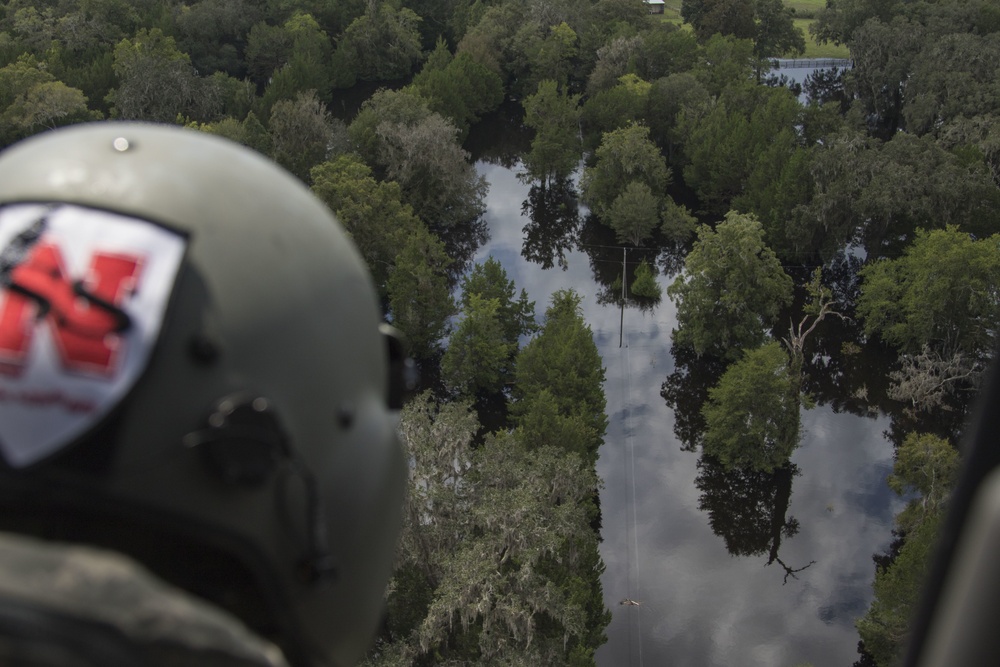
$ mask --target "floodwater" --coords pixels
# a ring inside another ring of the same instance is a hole
[[[623,315],[618,303],[606,303],[608,288],[595,280],[595,272],[620,271],[621,249],[586,253],[573,246],[564,253],[564,269],[556,262],[546,269],[521,257],[528,217],[521,212],[530,188],[516,178],[516,169],[479,161],[476,168],[490,181],[487,215],[490,239],[473,257],[480,262],[490,255],[500,261],[518,289],[526,289],[540,320],[555,290],[572,288],[584,297],[581,305],[605,364],[608,429],[597,466],[604,485],[601,494],[605,601],[614,618],[607,629],[608,641],[596,654],[600,667],[681,665],[849,667],[857,658],[858,636],[853,623],[869,606],[874,567],[871,555],[885,549],[891,540],[892,516],[903,507],[885,484],[892,465],[892,445],[882,434],[890,425],[885,415],[836,413],[829,404],[802,411],[804,436],[792,459],[793,467],[772,475],[727,475],[701,460],[699,451],[685,451],[675,431],[676,414],[661,395],[661,386],[676,369],[669,336],[676,323],[674,307],[664,293],[672,277],[659,275],[664,299],[653,308],[626,307]],[[618,604],[626,598],[641,602],[638,606]]]

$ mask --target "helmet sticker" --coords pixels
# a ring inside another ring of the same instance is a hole
[[[62,449],[102,419],[124,398],[144,371],[159,333],[185,248],[186,237],[153,223],[99,210],[70,205],[20,204],[0,208],[0,452],[11,467],[26,467]]]

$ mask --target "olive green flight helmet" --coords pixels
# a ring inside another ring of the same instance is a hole
[[[390,396],[390,362],[374,289],[361,258],[334,217],[301,183],[259,154],[216,136],[170,126],[107,122],[56,130],[24,141],[0,153],[0,507],[0,529],[39,533],[58,540],[93,542],[129,553],[169,580],[212,599],[282,646],[291,661],[302,665],[353,664],[366,652],[377,626],[399,529],[405,473]]]

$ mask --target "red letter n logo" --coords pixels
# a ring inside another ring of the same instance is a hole
[[[16,375],[23,370],[37,328],[44,323],[48,324],[62,368],[69,371],[107,377],[113,375],[121,341],[119,334],[129,326],[129,318],[120,306],[134,289],[141,269],[140,258],[121,254],[95,253],[82,280],[74,282],[67,277],[59,247],[50,243],[40,243],[32,247],[24,261],[12,270],[0,310],[0,372]]]

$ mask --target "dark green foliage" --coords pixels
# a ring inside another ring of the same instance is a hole
[[[863,282],[857,306],[858,315],[864,322],[866,333],[879,335],[887,342],[903,351],[917,354],[925,344],[945,355],[961,352],[975,359],[990,358],[995,350],[995,336],[1000,324],[1000,307],[995,288],[1000,282],[1000,235],[976,240],[953,226],[943,230],[918,231],[915,239],[899,259],[878,261],[865,267],[861,272]]]
[[[911,621],[911,616],[919,601],[924,582],[929,574],[931,562],[941,521],[940,516],[927,521],[909,536],[892,564],[876,572],[874,587],[875,598],[865,615],[855,623],[865,647],[879,667],[891,667],[901,660]]]
[[[255,70],[263,80],[265,70],[271,67],[264,92],[256,108],[258,115],[269,117],[271,108],[277,101],[294,99],[299,93],[311,90],[315,91],[320,100],[328,104],[331,100],[330,91],[334,84],[334,76],[330,60],[332,47],[329,38],[312,16],[307,14],[295,14],[284,23],[280,31],[263,31],[258,33],[261,39],[290,41],[291,45],[287,54],[280,51],[280,46],[270,46],[270,52],[257,51],[258,60],[254,61]],[[264,49],[265,45],[255,41],[255,48]]]
[[[402,202],[400,186],[393,182],[378,182],[372,175],[371,170],[354,155],[341,155],[333,160],[316,166],[311,170],[312,189],[334,212],[356,243],[371,272],[379,292],[384,296],[387,288],[387,282],[393,266],[407,239],[423,226],[410,207]]]
[[[941,229],[948,225],[960,226],[965,231],[983,236],[993,234],[1000,224],[997,213],[1000,195],[986,165],[977,160],[972,162],[944,149],[931,138],[899,133],[890,142],[880,143],[849,130],[832,137],[824,146],[813,153],[814,196],[803,210],[813,222],[814,235],[826,237],[825,245],[837,248],[853,239],[865,240],[870,257],[899,254],[901,242],[911,241],[917,228]]]
[[[400,124],[408,126],[417,124],[431,115],[427,102],[412,89],[395,90],[380,89],[364,102],[349,126],[349,132],[353,149],[360,154],[366,163],[376,169],[379,162],[380,139],[378,135],[379,126],[383,124]]]
[[[725,88],[747,82],[756,82],[756,74],[759,64],[754,55],[754,46],[752,40],[714,34],[703,44],[692,72],[711,95],[719,96]]]
[[[656,145],[650,141],[648,128],[638,124],[632,124],[604,134],[601,144],[596,153],[596,161],[593,167],[586,168],[580,184],[582,200],[588,204],[596,214],[603,217],[607,215],[615,201],[634,182],[642,183],[658,197],[662,197],[670,179],[670,172]]]
[[[756,172],[765,171],[753,184],[760,186],[772,180],[773,174],[796,150],[799,142],[796,127],[802,107],[786,88],[772,88],[745,85],[728,88],[714,106],[703,116],[683,116],[681,127],[686,136],[684,151],[688,161],[684,169],[685,182],[696,191],[706,211],[720,215],[731,208],[734,199],[746,191]]]
[[[709,390],[708,400],[702,409],[706,425],[703,443],[704,451],[728,468],[747,468],[770,472],[786,464],[799,441],[799,392],[790,390],[792,385],[787,354],[779,342],[771,342],[761,347],[746,352],[744,356],[728,368],[716,386]]]
[[[755,53],[758,57],[764,58],[780,56],[799,56],[805,51],[805,39],[802,31],[793,24],[794,9],[787,8],[781,0],[755,0],[754,5],[755,12],[756,30],[754,35]]]
[[[649,238],[660,223],[659,211],[662,199],[653,194],[648,185],[640,181],[631,181],[605,211],[604,220],[615,230],[617,243],[630,243],[636,247]]]
[[[530,150],[524,157],[524,163],[530,176],[543,181],[565,179],[575,170],[581,159],[581,146],[579,130],[580,111],[579,96],[566,94],[558,89],[556,81],[546,80],[539,83],[536,93],[526,98],[523,103],[525,111],[524,124],[535,131]]]
[[[256,24],[249,30],[245,52],[245,56],[247,64],[247,73],[256,84],[261,86],[265,85],[271,76],[289,61],[294,51],[294,37],[291,31],[285,26],[275,26],[262,22]]]
[[[480,19],[470,27],[458,45],[458,52],[467,54],[478,62],[499,74],[503,80],[505,88],[513,81],[523,78],[527,68],[527,64],[522,54],[515,46],[515,35],[524,20],[523,9],[516,1],[487,6],[482,12]]]
[[[929,519],[935,518],[943,512],[957,479],[960,460],[958,451],[946,440],[932,434],[908,433],[897,452],[893,472],[888,479],[889,487],[901,497],[918,493],[920,498],[911,500],[896,519],[899,529],[905,533],[912,531]]]
[[[251,111],[242,122],[228,117],[214,123],[204,124],[197,126],[200,130],[221,136],[243,144],[265,155],[271,155],[271,138],[267,131]]]
[[[427,101],[430,109],[449,119],[465,136],[469,129],[482,115],[496,109],[503,98],[503,84],[499,75],[471,58],[468,54],[460,53],[441,68],[430,62],[413,80],[412,85]],[[440,42],[438,49],[445,48],[444,42]]]
[[[429,110],[424,100],[413,92],[381,90],[365,102],[349,129],[352,144],[369,165],[373,166],[378,177],[393,180],[401,185],[404,200],[412,206],[416,214],[434,231],[475,225],[483,213],[486,182],[468,161],[468,153],[462,149],[457,139],[458,130],[443,117]]]
[[[705,88],[694,75],[688,72],[668,75],[653,82],[648,95],[645,117],[651,129],[651,135],[663,151],[667,152],[671,164],[674,164],[676,148],[686,140],[687,136],[678,125],[678,116],[683,112],[684,116],[690,120],[698,118],[708,111],[712,103],[711,97]]]
[[[404,333],[410,354],[419,359],[428,359],[439,351],[441,339],[446,335],[448,319],[454,314],[455,305],[450,293],[447,271],[451,261],[445,252],[443,244],[423,226],[407,238],[395,262],[395,266],[388,279],[387,288],[392,323]]]
[[[890,139],[903,125],[902,112],[906,94],[906,87],[912,63],[922,41],[926,36],[923,26],[902,17],[897,17],[888,23],[872,20],[865,23],[853,33],[850,45],[854,64],[849,79],[849,87],[858,98],[867,116],[868,127],[875,136],[884,139]]]
[[[658,22],[641,33],[641,44],[635,59],[636,72],[643,80],[652,81],[677,73],[690,71],[697,59],[698,46],[696,36],[690,31],[681,29],[669,22]]]
[[[818,39],[843,44],[850,44],[856,30],[870,19],[876,19],[882,22],[887,22],[899,11],[903,3],[899,0],[839,0],[836,4],[828,5],[818,13],[816,26],[812,29]]]
[[[813,196],[812,151],[804,148],[790,148],[791,142],[787,141],[778,141],[763,150],[749,176],[744,191],[732,202],[736,208],[756,214],[765,230],[765,242],[784,260],[803,263],[820,253],[822,246],[822,231],[800,207],[807,205]]]
[[[635,270],[635,278],[630,288],[632,293],[638,296],[650,299],[659,300],[662,295],[662,290],[656,281],[651,267],[644,259]]]
[[[420,17],[411,10],[404,8],[398,9],[387,3],[370,3],[365,14],[355,19],[340,37],[334,57],[334,67],[339,73],[338,87],[350,87],[357,81],[390,81],[400,79],[410,74],[421,58],[420,37],[418,29]]]
[[[514,414],[520,417],[527,414],[540,391],[547,390],[556,401],[559,415],[576,418],[596,437],[583,448],[594,456],[603,438],[607,424],[603,391],[604,369],[590,330],[580,314],[580,296],[572,291],[557,291],[552,298],[552,303],[546,312],[546,320],[539,334],[524,347],[517,359]]]
[[[918,492],[918,496],[910,500],[905,509],[895,518],[905,540],[895,560],[877,570],[874,585],[875,598],[866,614],[855,622],[867,650],[880,667],[892,667],[901,657],[905,647],[912,615],[916,610],[924,582],[928,574],[947,500],[955,483],[959,461],[958,452],[949,442],[931,434],[909,433],[900,446],[889,484],[899,494]]]
[[[565,414],[560,402],[549,389],[543,388],[530,397],[522,399],[523,404],[518,409],[518,433],[524,443],[531,449],[548,446],[574,453],[586,460],[597,461],[593,445],[601,440],[601,436],[579,416]]]
[[[302,180],[308,182],[312,167],[326,160],[336,143],[334,139],[336,134],[347,135],[342,122],[332,118],[326,107],[317,97],[314,90],[298,93],[294,101],[280,100],[272,107],[269,123],[272,158]],[[346,148],[346,137],[342,137],[342,148]]]
[[[729,359],[737,359],[742,350],[755,348],[762,344],[780,309],[789,304],[792,297],[792,281],[784,271],[774,252],[765,245],[761,224],[751,215],[730,212],[714,231],[705,224],[698,229],[698,239],[685,261],[685,270],[668,289],[668,296],[678,304],[678,328],[674,332],[674,343],[691,347],[697,355],[707,354]]]
[[[522,290],[518,299],[513,281],[508,278],[500,263],[491,257],[484,263],[475,265],[471,273],[463,279],[461,302],[463,318],[451,336],[448,348],[442,360],[442,376],[447,387],[460,394],[475,396],[494,395],[505,392],[513,382],[514,363],[519,347],[519,338],[536,330],[534,319],[534,302],[528,302],[526,291]]]
[[[124,39],[115,47],[113,69],[119,85],[108,96],[114,117],[127,120],[142,120],[164,122],[175,122],[179,115],[187,114],[198,99],[199,80],[192,66],[188,55],[178,50],[175,40],[158,29],[146,30],[141,28],[133,39]]]
[[[699,38],[703,41],[716,34],[744,39],[753,39],[756,29],[753,3],[743,0],[682,0],[681,14],[685,21],[691,24]]]
[[[1000,110],[1000,73],[994,64],[1000,61],[1000,31],[984,36],[965,33],[953,33],[934,40],[923,48],[912,64],[912,69],[906,84],[906,100],[902,110],[907,130],[916,134],[937,133],[961,118],[973,118],[979,116],[996,116]]]
[[[564,21],[558,24],[549,26],[527,47],[525,55],[528,60],[532,79],[539,82],[547,80],[555,81],[563,90],[568,87],[574,68],[574,61],[578,53],[576,32]]]
[[[252,26],[261,19],[261,4],[253,0],[203,0],[186,7],[176,17],[177,36],[179,48],[190,55],[194,67],[203,77],[219,70],[240,78],[246,74],[244,55],[247,34]]]
[[[0,69],[0,139],[6,144],[39,131],[73,123],[96,119],[99,115],[88,110],[86,98],[80,90],[72,88],[54,78],[39,61],[30,55],[22,55],[17,61]]]
[[[590,97],[584,105],[582,117],[589,137],[599,137],[603,134],[626,126],[633,123],[642,122],[646,114],[651,84],[640,79],[634,74],[627,74],[620,77],[617,85],[600,91]]]
[[[597,50],[597,63],[588,78],[586,91],[589,96],[593,96],[616,85],[622,76],[629,73],[635,58],[639,52],[642,42],[639,36],[619,36]]]
[[[463,305],[462,318],[451,335],[441,363],[442,378],[449,389],[458,394],[468,396],[500,393],[510,376],[513,354],[516,349],[516,342],[512,344],[505,340],[502,323],[499,314],[500,305],[498,299],[485,299],[477,294],[470,294]]]
[[[801,54],[805,47],[804,36],[792,23],[793,11],[785,7],[780,0],[682,0],[681,14],[685,21],[692,25],[695,33],[702,42],[717,34],[753,40],[755,54],[760,57],[774,57],[789,54]]]
[[[473,294],[485,299],[494,299],[498,301],[498,313],[503,329],[503,339],[509,343],[516,344],[522,336],[530,335],[537,331],[534,314],[535,302],[528,301],[526,291],[522,289],[518,296],[513,280],[509,279],[500,262],[490,256],[485,262],[476,264],[470,273],[461,281],[462,293],[461,302],[464,308]]]

